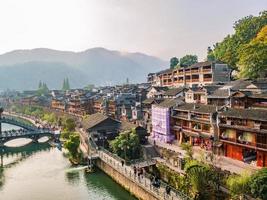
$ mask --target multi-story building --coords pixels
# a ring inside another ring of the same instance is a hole
[[[51,102],[51,109],[59,110],[60,111],[65,112],[66,110],[66,102],[64,98],[53,98]]]
[[[171,116],[173,108],[178,105],[183,103],[184,102],[180,99],[166,99],[157,105],[152,105],[152,135],[155,140],[158,140],[166,143],[170,143],[175,139],[175,135],[173,134],[172,127],[172,121]]]
[[[231,71],[227,64],[205,61],[207,62],[200,62],[193,65],[187,68],[183,67],[175,69],[170,69],[159,72],[155,74],[149,74],[148,79],[151,83],[157,86],[180,87],[185,85],[190,87],[195,86],[200,86],[215,83],[222,83],[230,81]],[[159,81],[153,81],[157,79]]]
[[[74,114],[82,115],[89,114],[93,114],[93,100],[89,98],[71,98],[73,99],[69,99],[69,101],[67,103],[67,111]]]
[[[266,167],[267,165],[267,110],[257,109],[248,109],[226,108],[225,110],[219,113],[218,118],[219,132],[220,140],[223,144],[222,149],[225,156],[242,161],[247,162],[255,161],[257,166]]]
[[[93,112],[96,113],[103,113],[103,98],[97,98],[99,99],[94,99],[93,102]]]
[[[172,128],[175,135],[177,139],[180,144],[183,142],[188,142],[193,145],[199,145],[207,150],[211,150],[213,141],[218,139],[217,135],[216,118],[216,114],[219,108],[215,106],[210,105],[194,104],[185,103],[185,104],[175,107],[173,111],[172,118],[173,124]]]

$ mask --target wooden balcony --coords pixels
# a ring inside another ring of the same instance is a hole
[[[202,72],[204,73],[211,72],[211,68],[206,68],[202,69]]]
[[[191,73],[199,73],[199,70],[197,69],[193,70],[191,70]]]
[[[220,137],[220,141],[227,143],[233,144],[244,147],[253,149],[257,150],[258,149],[263,151],[267,151],[267,144],[260,143],[256,142],[255,143],[246,141],[240,141],[236,139],[230,138],[224,138]]]
[[[212,81],[212,78],[203,78],[204,82],[208,82]]]
[[[191,79],[191,82],[199,82],[199,79]]]

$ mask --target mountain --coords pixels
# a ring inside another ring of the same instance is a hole
[[[110,50],[102,48],[93,48],[81,52],[61,51],[43,48],[36,48],[38,49],[26,50],[17,50],[0,55],[0,90],[8,89],[25,90],[36,89],[40,80],[47,83],[48,87],[52,89],[61,88],[64,77],[69,77],[71,87],[74,88],[82,87],[88,84],[102,85],[113,84],[120,84],[125,82],[127,77],[133,83],[146,81],[146,77],[148,73],[158,71],[164,69],[168,64],[167,62],[155,57],[139,53],[128,53]]]

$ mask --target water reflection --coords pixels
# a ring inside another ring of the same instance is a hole
[[[49,200],[53,199],[62,200],[71,200],[75,199],[84,200],[136,200],[130,194],[117,184],[109,177],[101,171],[89,174],[85,172],[84,166],[78,167],[73,167],[61,151],[56,148],[50,147],[49,143],[40,143],[38,144],[32,143],[28,145],[19,147],[4,147],[0,149],[3,167],[0,167],[0,198],[6,200],[21,200],[28,199]]]

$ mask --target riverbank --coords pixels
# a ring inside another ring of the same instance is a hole
[[[126,200],[136,200],[136,199],[104,173],[102,171],[98,170],[91,174],[85,173],[83,168],[77,167],[73,167],[57,148],[53,148],[46,144],[31,144],[26,146],[17,148],[6,148],[9,150],[3,155],[4,163],[3,170],[0,174],[0,193],[1,199],[8,200],[21,200],[28,199],[49,200],[53,199],[62,200],[71,200],[75,199],[84,200],[100,199],[111,200],[115,200],[119,199]],[[14,192],[14,188],[16,188],[16,192]]]

